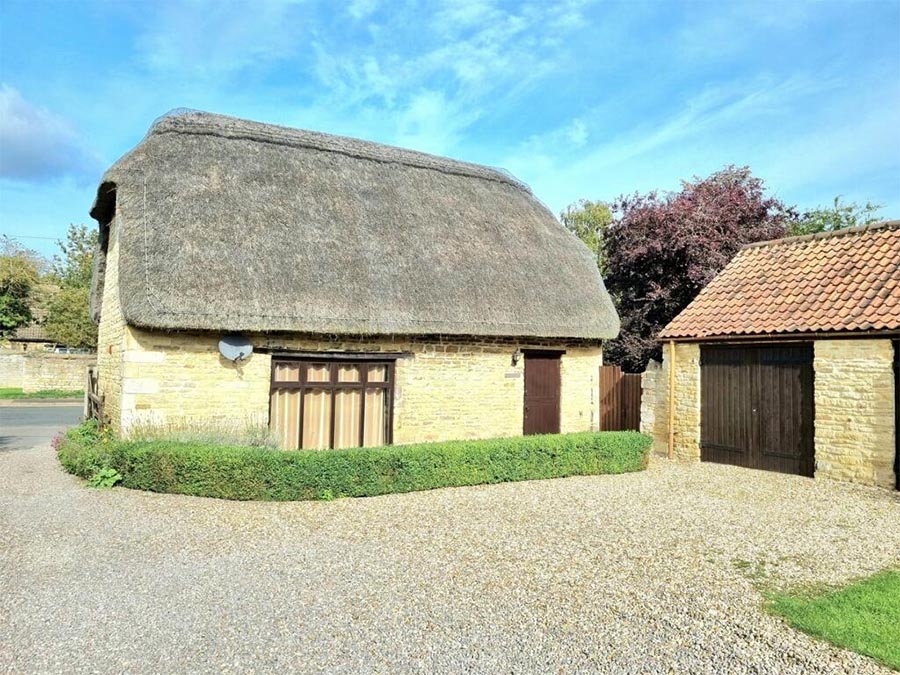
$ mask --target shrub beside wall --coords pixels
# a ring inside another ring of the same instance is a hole
[[[623,473],[645,469],[651,438],[636,432],[606,432],[522,437],[321,451],[286,451],[185,442],[153,441],[119,442],[82,426],[70,432],[60,444],[59,458],[68,471],[89,480],[102,469],[113,469],[120,474],[122,486],[144,490],[239,500],[302,500],[370,496],[437,488],[583,475]]]

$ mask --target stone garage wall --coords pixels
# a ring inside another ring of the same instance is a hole
[[[893,348],[890,339],[837,339],[814,341],[815,443],[816,477],[848,481],[891,488],[895,486],[894,464],[895,442]],[[700,408],[699,344],[676,344],[675,455],[679,460],[699,460]],[[670,347],[665,345],[662,365],[652,362],[642,377],[641,431],[653,436],[653,451],[665,455],[668,445],[668,380]]]
[[[20,388],[27,393],[52,389],[65,390],[84,390],[87,367],[96,363],[96,354],[80,355],[46,353],[0,352],[0,387]]]
[[[693,461],[700,459],[700,349],[698,344],[688,343],[675,343],[675,367],[674,454],[677,459]],[[669,382],[670,346],[666,344],[663,350],[663,364],[652,362],[642,377],[641,431],[653,437],[653,452],[661,454],[668,454]]]
[[[816,477],[825,477],[893,488],[895,484],[893,465],[895,449],[893,349],[890,339],[819,340],[815,342],[815,421]]]

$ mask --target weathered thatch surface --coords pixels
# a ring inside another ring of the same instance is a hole
[[[103,223],[115,211],[119,233],[120,297],[127,322],[137,326],[164,329],[318,332],[332,334],[428,334],[535,337],[610,338],[618,332],[618,319],[590,252],[520,183],[502,171],[378,144],[195,112],[161,118],[136,148],[117,162],[104,176],[92,214]]]

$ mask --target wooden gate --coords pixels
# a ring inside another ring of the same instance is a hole
[[[523,434],[541,434],[560,433],[560,353],[554,352],[525,351],[524,412]]]
[[[85,419],[95,419],[101,424],[105,424],[105,420],[103,416],[103,397],[99,395],[98,386],[98,372],[99,370],[97,366],[89,366],[86,370],[86,376],[84,406],[83,414]]]
[[[809,476],[814,474],[814,451],[813,350],[810,344],[768,346],[701,346],[701,460]]]
[[[640,424],[641,390],[641,374],[624,374],[619,366],[609,365],[600,367],[600,429],[604,431],[625,430],[639,430]]]

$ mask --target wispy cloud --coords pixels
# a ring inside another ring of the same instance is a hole
[[[181,77],[220,78],[252,66],[256,68],[289,58],[303,45],[304,25],[297,13],[291,11],[295,3],[270,0],[259,0],[252,3],[193,0],[178,2],[169,0],[152,6],[154,11],[146,16],[146,30],[135,40],[140,62],[151,70]]]
[[[349,5],[347,10],[349,15],[356,20],[362,20],[368,18],[376,9],[378,4],[376,0],[352,0]]]
[[[422,9],[415,4],[395,11],[361,39],[349,46],[333,35],[320,35],[310,44],[314,55],[313,71],[321,87],[304,109],[307,117],[318,118],[317,110],[327,110],[332,119],[351,118],[356,122],[376,120],[376,127],[366,129],[381,140],[432,152],[451,152],[465,133],[487,113],[506,110],[512,102],[573,62],[574,57],[566,37],[583,24],[583,0],[556,3],[528,2],[509,8],[488,0],[465,0],[442,3],[426,23],[421,21]],[[338,122],[345,129],[349,124]]]
[[[622,192],[677,187],[678,180],[711,171],[729,163],[750,164],[763,176],[777,179],[777,185],[795,186],[823,176],[828,170],[838,170],[833,159],[846,155],[846,144],[840,141],[833,149],[832,142],[855,137],[862,155],[869,156],[868,140],[887,133],[888,107],[873,115],[862,115],[848,122],[851,112],[843,109],[832,123],[813,129],[794,129],[793,115],[798,106],[809,105],[823,96],[839,91],[843,84],[841,78],[794,76],[779,80],[766,76],[743,82],[731,82],[707,86],[664,115],[612,134],[592,122],[592,117],[603,117],[602,110],[589,113],[543,135],[531,137],[506,159],[505,166],[531,183],[537,192],[552,197],[551,206],[557,210],[581,197],[610,199]],[[818,139],[819,149],[812,154],[835,153],[830,161],[809,162],[809,153],[799,150]],[[580,148],[572,140],[579,138],[577,123],[595,141]],[[763,145],[747,142],[768,128],[771,142]],[[840,129],[840,119],[846,128],[835,138],[835,129]],[[783,168],[774,165],[776,155]]]
[[[830,201],[835,194],[887,203],[886,215],[900,216],[900,133],[895,112],[900,106],[900,6],[895,2],[842,3],[795,0],[787,4],[741,0],[725,3],[686,3],[675,0],[160,0],[148,4],[86,0],[76,3],[0,3],[0,21],[21,30],[5,31],[0,46],[0,114],[0,218],[34,230],[52,227],[59,210],[33,208],[35,204],[69,200],[73,220],[81,219],[91,200],[91,189],[57,177],[92,174],[96,151],[107,165],[137,142],[155,117],[174,107],[190,107],[400,145],[511,169],[556,211],[578,198],[608,199],[626,191],[677,188],[679,179],[709,173],[727,163],[747,164],[786,200],[809,206]]]
[[[11,180],[36,183],[68,176],[82,179],[99,169],[98,159],[86,151],[80,139],[64,119],[43,108],[30,103],[13,87],[3,84],[0,88],[0,177]]]

